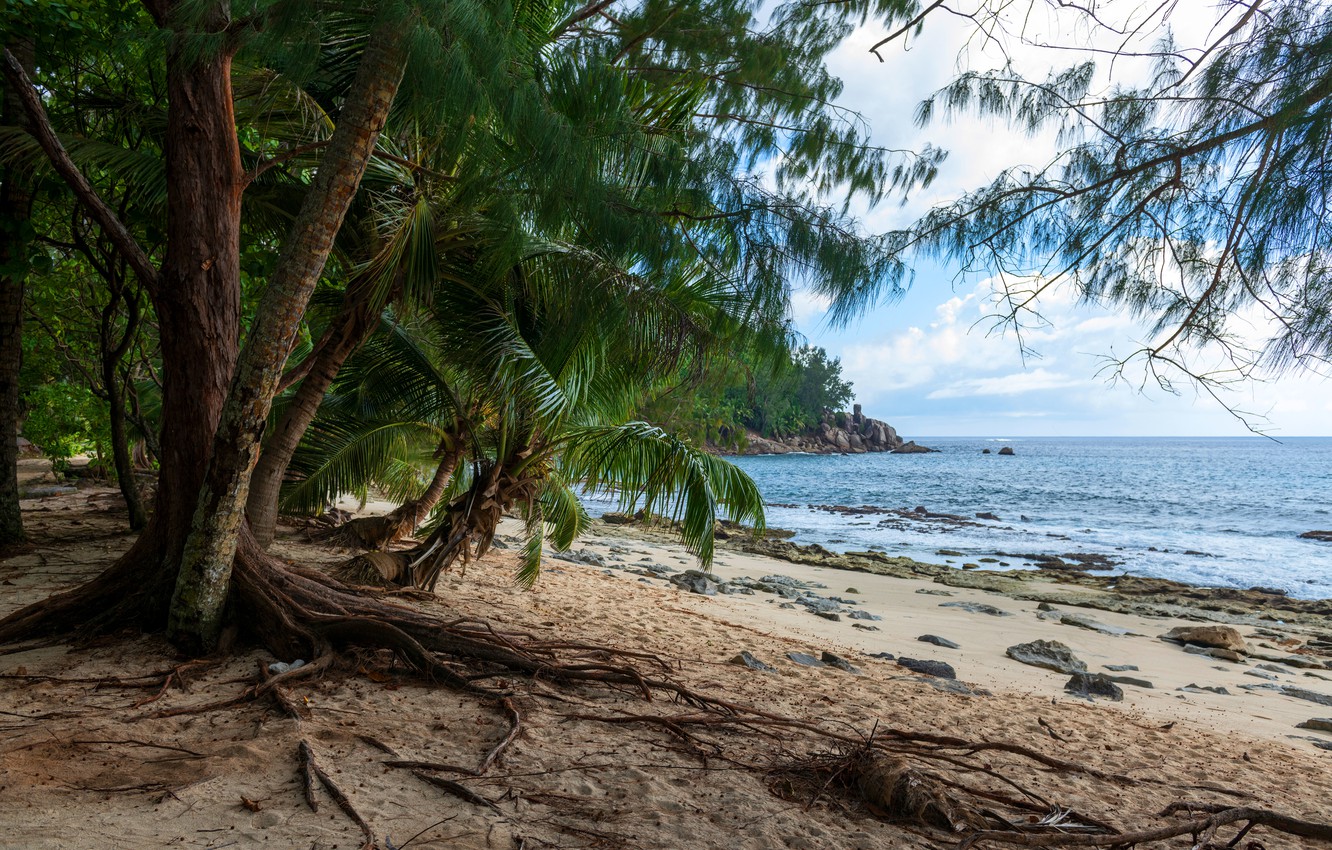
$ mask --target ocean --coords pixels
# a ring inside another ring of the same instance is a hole
[[[1279,588],[1301,599],[1332,597],[1332,544],[1299,538],[1304,531],[1332,529],[1332,438],[1292,438],[1277,442],[1264,438],[998,438],[916,437],[918,443],[940,450],[934,454],[808,455],[754,456],[733,459],[755,479],[769,504],[768,524],[797,532],[796,543],[817,543],[836,551],[874,549],[931,563],[978,563],[983,568],[1000,568],[991,558],[1019,568],[1035,563],[1012,555],[1105,554],[1118,563],[1110,574],[1128,572],[1206,586]],[[963,516],[977,523],[970,525],[878,513],[846,514],[816,510],[819,505],[862,506]],[[996,454],[1004,445],[1014,448],[1014,457]],[[974,519],[976,513],[992,513],[998,521]]]
[[[816,543],[835,551],[874,550],[936,564],[973,564],[982,569],[1035,568],[1031,555],[1091,554],[1108,556],[1115,565],[1108,575],[1128,573],[1166,578],[1201,586],[1278,588],[1298,598],[1332,598],[1332,544],[1298,537],[1303,531],[1332,530],[1332,438],[1287,438],[1278,443],[1265,438],[1042,438],[914,437],[917,443],[940,450],[934,454],[789,455],[732,458],[756,481],[767,502],[767,524],[796,532],[795,543]],[[970,524],[921,516],[916,509],[966,518]],[[608,499],[592,499],[587,506],[594,513],[618,507]],[[817,506],[870,507],[865,513],[827,512]],[[1005,445],[1014,448],[1014,457],[996,454]],[[976,513],[992,514],[997,520],[975,518]]]

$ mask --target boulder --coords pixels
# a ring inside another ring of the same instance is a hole
[[[1234,627],[1218,625],[1207,625],[1203,626],[1185,626],[1173,628],[1160,638],[1165,641],[1186,644],[1194,644],[1206,647],[1213,647],[1247,654],[1249,649],[1241,634]]]
[[[1070,648],[1058,641],[1035,640],[1031,642],[1008,647],[1006,653],[1009,657],[1022,663],[1053,670],[1062,673],[1070,674],[1087,672],[1086,664],[1075,656]]]
[[[1332,718],[1312,718],[1297,724],[1297,728],[1309,729],[1319,731],[1332,733]]]
[[[669,581],[683,590],[707,596],[713,596],[717,594],[718,584],[710,575],[701,571],[692,569],[670,577]]]
[[[821,653],[821,661],[826,665],[854,674],[859,674],[860,670],[845,659],[831,652],[825,651]]]
[[[999,450],[998,454],[1001,456],[1011,456],[1015,455],[1013,448],[1009,446],[1004,446]]]
[[[912,671],[923,675],[947,679],[956,679],[955,670],[948,663],[930,660],[922,660],[903,657],[896,660],[898,665]]]
[[[893,449],[892,453],[906,454],[923,453],[931,453],[933,450],[917,444],[913,441],[909,441]]]
[[[917,641],[928,643],[945,648],[956,649],[960,648],[960,645],[948,639],[932,634],[926,634],[918,637]]]
[[[1064,690],[1075,695],[1089,699],[1096,697],[1102,697],[1121,702],[1123,698],[1123,691],[1106,676],[1100,673],[1092,674],[1084,672],[1073,673],[1069,681],[1064,685]]]
[[[985,455],[992,454],[992,453],[991,449],[987,448],[986,448],[982,450],[982,454],[987,454]]]
[[[1314,530],[1298,535],[1303,539],[1309,539],[1324,542],[1332,542],[1332,531],[1324,530]]]
[[[733,658],[730,663],[756,670],[766,672],[778,672],[775,667],[759,660],[747,651],[741,651],[738,655]]]

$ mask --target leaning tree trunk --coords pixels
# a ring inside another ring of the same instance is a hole
[[[22,359],[22,308],[24,296],[24,273],[20,271],[0,271],[0,548],[26,542],[19,505],[17,478],[18,447],[17,440],[21,411],[19,376]],[[28,225],[33,196],[30,185],[15,169],[7,168],[0,175],[0,269],[11,268],[16,259],[21,262],[26,245],[22,230]],[[11,126],[27,126],[22,106],[11,85],[6,85],[0,123]],[[26,71],[31,72],[34,65],[33,41],[27,39],[13,41],[8,47]]]
[[[305,310],[378,139],[405,70],[405,41],[400,28],[390,22],[377,25],[365,50],[328,147],[252,323],[222,413],[176,583],[168,619],[168,638],[190,651],[206,651],[215,645],[221,628],[239,536],[243,527],[251,474],[259,454],[261,438],[281,374]]]
[[[432,479],[424,492],[419,498],[408,501],[384,516],[360,517],[343,524],[339,529],[348,544],[354,543],[370,549],[381,549],[412,534],[425,520],[444,495],[462,454],[461,450],[441,447],[440,461]]]
[[[126,504],[130,528],[138,532],[147,525],[147,517],[134,472],[134,467],[126,430],[126,391],[128,376],[123,380],[119,374],[121,361],[133,344],[140,320],[139,295],[125,295],[125,279],[117,277],[111,284],[111,300],[102,312],[99,330],[101,371],[108,402],[113,461],[119,487]],[[126,303],[128,315],[122,337],[118,341],[114,340],[114,320],[122,300]],[[120,264],[112,262],[109,267],[116,270]],[[111,273],[119,276],[119,270]]]
[[[289,465],[303,436],[315,417],[326,393],[346,360],[364,341],[375,328],[383,308],[382,300],[371,296],[375,288],[359,278],[348,287],[343,305],[324,338],[312,354],[313,363],[297,389],[295,395],[263,445],[261,454],[251,479],[246,514],[257,543],[266,548],[271,544],[275,534],[281,487]]]

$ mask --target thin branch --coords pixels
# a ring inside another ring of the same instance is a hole
[[[3,73],[21,103],[30,122],[29,132],[34,136],[57,172],[71,188],[76,196],[102,228],[112,243],[151,293],[157,291],[159,278],[157,270],[145,252],[124,224],[101,198],[88,180],[74,163],[57,137],[35,89],[22,66],[7,48],[3,50]]]

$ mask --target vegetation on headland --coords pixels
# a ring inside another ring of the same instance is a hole
[[[733,360],[719,360],[709,364],[701,373],[656,391],[636,409],[640,417],[700,442],[731,450],[743,449],[748,431],[763,437],[782,438],[816,430],[827,411],[844,411],[852,398],[852,384],[842,379],[840,358],[830,357],[822,347],[805,345],[762,355],[750,350]]]

